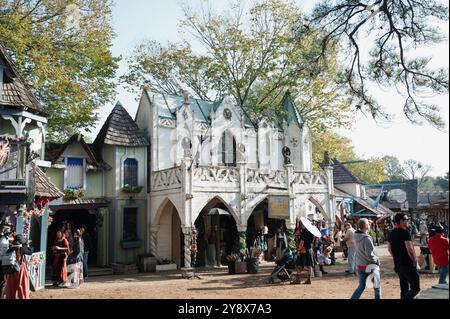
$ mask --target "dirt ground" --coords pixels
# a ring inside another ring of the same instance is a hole
[[[351,276],[345,275],[346,263],[342,258],[342,253],[337,253],[337,264],[333,266],[328,266],[324,269],[330,273],[322,277],[314,278],[312,285],[293,285],[276,283],[271,285],[265,282],[274,266],[273,262],[261,265],[259,274],[255,275],[245,274],[229,275],[226,269],[202,270],[198,272],[200,279],[182,279],[179,272],[173,272],[141,274],[126,276],[118,276],[96,277],[91,278],[78,289],[60,289],[49,286],[45,289],[31,294],[31,299],[217,299],[336,299],[349,299],[358,283],[357,276]],[[393,270],[393,262],[387,251],[386,246],[381,246],[376,248],[381,260],[382,299],[398,299],[400,294],[399,280]],[[438,274],[421,274],[421,288],[423,292],[438,283]],[[371,299],[374,295],[373,289],[367,289],[361,297],[363,299]]]

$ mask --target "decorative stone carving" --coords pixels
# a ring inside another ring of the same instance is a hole
[[[250,183],[255,183],[257,184],[262,183],[270,185],[278,185],[285,186],[286,184],[286,171],[282,170],[272,171],[267,172],[269,173],[265,173],[260,170],[256,169],[248,169],[247,172],[247,182]]]
[[[285,146],[282,150],[282,154],[284,158],[284,164],[287,165],[291,164],[290,155],[291,157],[291,152],[290,148]]]
[[[246,157],[245,154],[246,150],[245,149],[245,145],[241,143],[239,143],[237,147],[237,162],[241,163],[246,161]]]
[[[161,119],[160,117],[159,122],[159,126],[164,127],[170,128],[174,128],[175,127],[175,123],[174,120],[168,119]]]
[[[155,172],[153,173],[153,177],[152,190],[154,191],[170,189],[177,188],[181,187],[182,176],[182,172],[180,167],[175,167],[177,168],[173,168],[161,171]]]
[[[231,120],[232,116],[232,113],[230,109],[226,108],[225,110],[224,108],[223,114],[225,119],[230,120]]]
[[[215,182],[239,182],[239,170],[235,168],[213,167],[200,167],[194,169],[194,180],[200,181]]]

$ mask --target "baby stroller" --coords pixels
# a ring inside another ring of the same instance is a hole
[[[281,279],[281,282],[289,281],[293,281],[295,276],[294,272],[297,255],[290,250],[291,249],[286,249],[283,254],[282,258],[276,261],[276,266],[267,280],[267,284],[273,284],[275,278]]]

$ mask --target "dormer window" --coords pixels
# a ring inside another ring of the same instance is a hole
[[[138,162],[136,159],[132,158],[128,158],[124,161],[123,168],[124,172],[123,179],[123,186],[129,185],[130,187],[134,187],[138,186]]]
[[[84,158],[76,158],[68,157],[66,161],[66,175],[65,188],[75,190],[84,188]]]

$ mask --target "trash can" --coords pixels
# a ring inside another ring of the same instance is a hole
[[[257,258],[249,258],[246,260],[247,264],[247,272],[251,274],[257,274],[259,270],[259,259]]]
[[[156,272],[157,258],[151,254],[141,254],[139,255],[138,256],[138,266],[139,272],[143,273],[150,272]]]

